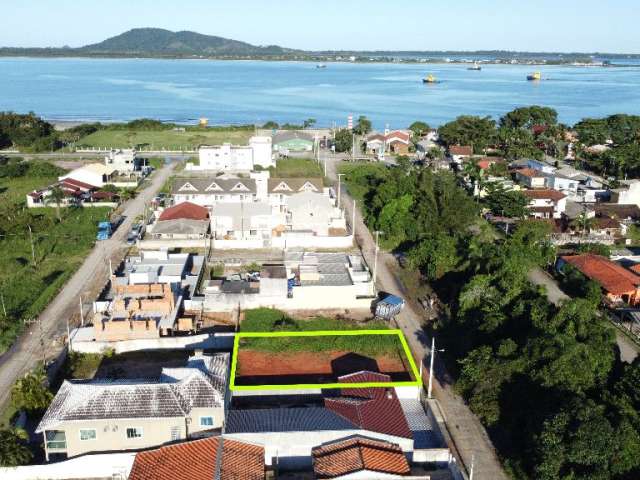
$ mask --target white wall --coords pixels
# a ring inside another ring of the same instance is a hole
[[[82,329],[74,329],[71,334],[72,344],[73,351],[84,353],[101,353],[109,349],[113,349],[117,353],[121,353],[145,350],[156,350],[185,349],[189,350],[204,349],[220,349],[227,350],[231,349],[233,345],[234,333],[227,333],[205,334],[177,337],[164,337],[152,339],[129,340],[114,342],[80,341],[74,340],[77,334],[79,339],[81,335],[79,331],[87,329],[93,330],[93,327],[85,327]],[[82,335],[83,339],[87,335]]]
[[[224,144],[220,146],[208,146],[199,148],[199,158],[200,162],[199,169],[224,171],[243,170],[249,171],[253,169],[253,149],[249,147],[240,147],[229,144]]]
[[[253,151],[253,163],[254,167],[258,165],[264,168],[268,168],[277,164],[273,158],[272,147],[272,137],[261,137],[257,136],[250,139],[249,144]]]
[[[41,465],[24,466],[13,468],[0,468],[0,477],[4,480],[31,480],[35,479],[64,480],[95,478],[111,478],[115,480],[127,480],[135,458],[136,452],[128,452],[126,453],[100,454],[82,456],[56,463]]]

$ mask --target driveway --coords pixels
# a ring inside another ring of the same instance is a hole
[[[151,177],[151,183],[135,198],[125,204],[122,215],[126,217],[111,239],[97,243],[82,265],[38,318],[38,322],[31,325],[6,353],[0,356],[0,408],[4,408],[9,400],[11,387],[20,376],[42,364],[43,360],[56,358],[64,347],[64,338],[67,333],[67,320],[74,326],[80,317],[80,299],[82,294],[84,315],[89,315],[94,297],[106,283],[109,273],[109,258],[115,268],[122,259],[128,249],[125,243],[126,236],[132,225],[136,216],[142,214],[144,207],[159,191],[172,172],[174,164],[166,165]]]

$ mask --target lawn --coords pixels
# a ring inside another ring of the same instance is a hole
[[[185,131],[163,130],[131,130],[127,129],[117,130],[105,129],[93,133],[80,139],[77,143],[78,148],[125,148],[136,147],[142,150],[193,150],[202,145],[212,145],[221,144],[226,142],[241,145],[246,145],[253,132],[252,130],[240,130],[228,131],[215,129],[189,130]]]
[[[107,218],[109,209],[93,209],[61,208],[61,221],[57,220],[54,208],[26,209],[25,194],[35,188],[43,187],[55,181],[56,177],[35,177],[25,176],[14,178],[0,178],[0,246],[0,293],[3,304],[0,308],[0,352],[6,350],[23,329],[23,319],[33,318],[41,312],[76,270],[94,245],[98,221]],[[29,230],[29,225],[32,232],[36,265],[33,264]]]
[[[277,159],[275,170],[272,168],[272,177],[282,178],[305,177],[324,177],[322,166],[312,159],[298,158]]]

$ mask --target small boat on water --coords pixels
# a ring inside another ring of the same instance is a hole
[[[431,74],[430,73],[427,77],[423,78],[423,83],[428,84],[433,84],[438,83],[438,82],[435,76]]]
[[[476,62],[474,62],[473,66],[468,67],[467,71],[468,70],[475,71],[480,71],[482,69],[480,65]]]
[[[541,74],[540,72],[534,72],[534,73],[527,75],[527,80],[530,81],[538,81],[542,79]]]
[[[323,69],[327,68],[326,64],[324,64],[320,63],[322,64],[317,64],[316,67],[318,69]]]

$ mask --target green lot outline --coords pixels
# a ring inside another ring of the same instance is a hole
[[[233,348],[231,372],[230,391],[278,390],[296,390],[326,388],[345,388],[348,384],[349,388],[391,387],[412,386],[421,386],[420,374],[403,333],[398,329],[393,330],[351,330],[284,332],[242,332],[236,333]],[[399,339],[410,366],[411,372],[416,381],[384,382],[342,383],[299,384],[285,385],[267,385],[235,386],[235,380],[238,355],[239,343],[242,338],[292,337],[319,336],[357,336],[360,335],[397,335]]]

